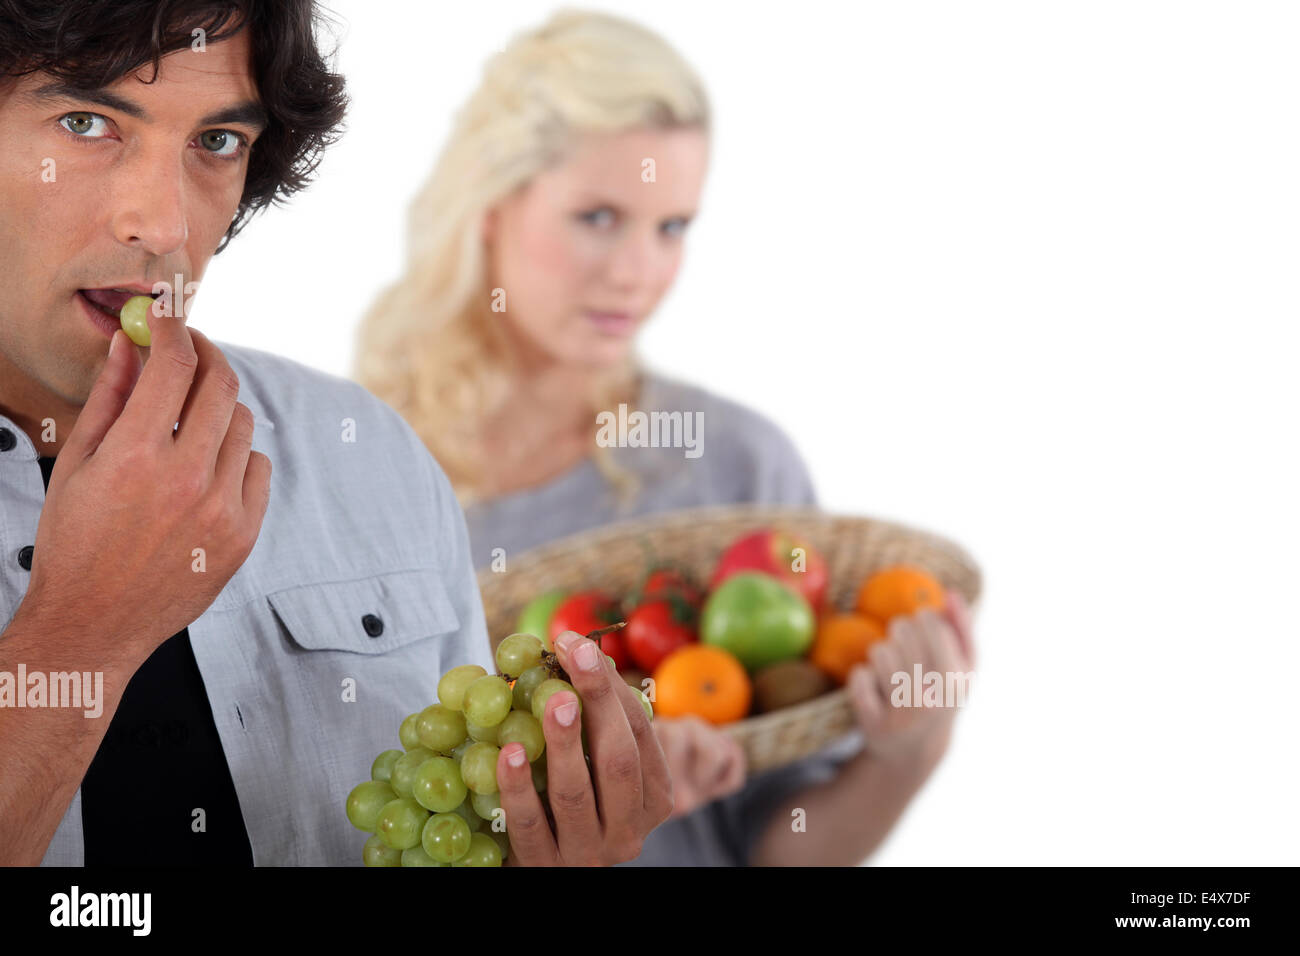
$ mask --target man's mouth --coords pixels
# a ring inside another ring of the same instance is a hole
[[[156,299],[155,293],[121,287],[108,289],[82,289],[77,291],[97,309],[116,320],[120,320],[121,308],[130,298],[140,295],[148,295]]]

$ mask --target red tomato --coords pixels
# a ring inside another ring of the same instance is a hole
[[[641,604],[629,617],[627,626],[621,632],[629,654],[638,667],[652,673],[662,660],[675,650],[698,639],[695,630],[696,610],[679,598],[657,600]]]
[[[617,671],[622,672],[631,665],[625,640],[622,636],[626,628],[622,630],[609,633],[600,638],[600,644],[602,651],[612,659]]]
[[[647,577],[637,597],[636,603],[640,605],[656,600],[678,596],[687,603],[698,607],[703,601],[703,592],[684,571],[671,567],[663,567],[652,571]]]
[[[603,592],[590,591],[572,594],[556,607],[550,622],[550,638],[552,642],[563,632],[571,630],[584,635],[624,619],[616,602]],[[620,636],[616,632],[605,636],[601,640],[602,650],[612,658],[620,669],[628,663]]]

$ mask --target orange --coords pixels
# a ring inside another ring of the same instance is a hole
[[[752,696],[752,685],[743,665],[729,652],[714,646],[694,643],[679,648],[663,659],[653,673],[655,698],[654,709],[657,715],[666,717],[697,716],[713,724],[724,724],[744,718],[748,713]]]
[[[821,670],[842,685],[847,682],[849,673],[853,667],[866,661],[870,644],[886,638],[886,629],[878,620],[860,614],[848,613],[829,616],[822,619],[809,654],[809,660]]]
[[[942,585],[929,573],[915,566],[901,565],[877,571],[866,578],[857,594],[856,608],[858,612],[886,624],[896,616],[913,614],[924,607],[942,611],[945,604],[945,595]]]

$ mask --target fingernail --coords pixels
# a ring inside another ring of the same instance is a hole
[[[519,768],[525,765],[526,761],[525,749],[521,746],[516,750],[512,751],[507,757],[507,763],[514,768]]]
[[[572,726],[577,716],[578,708],[576,701],[570,701],[563,704],[556,709],[555,714],[557,720],[561,726],[567,727]]]
[[[567,654],[569,648],[573,641],[581,637],[577,632],[571,631],[564,631],[553,642],[557,650],[563,651]]]
[[[117,346],[119,338],[118,330],[114,330],[110,342],[110,347],[108,351],[108,356],[111,358]]]
[[[583,643],[574,654],[573,658],[579,670],[586,671],[593,671],[599,669],[600,657],[600,652],[593,642],[588,641]]]

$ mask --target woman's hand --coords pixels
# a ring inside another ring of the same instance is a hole
[[[925,686],[913,690],[918,663],[922,676],[937,672],[943,692],[954,682],[962,685],[974,666],[974,648],[969,609],[962,595],[949,589],[943,614],[930,609],[890,621],[888,639],[871,646],[868,662],[853,669],[847,682],[857,723],[865,737],[867,753],[885,761],[928,774],[946,751],[957,709],[956,702],[944,696],[941,706],[913,706],[913,693],[922,694]],[[896,685],[895,674],[906,674],[906,681]],[[896,707],[893,698],[897,695],[903,698]]]
[[[514,865],[612,865],[638,857],[645,835],[670,816],[673,806],[672,786],[663,750],[636,691],[625,684],[596,643],[570,630],[558,636],[554,643],[559,660],[582,700],[581,716],[573,693],[557,692],[547,700],[543,723],[547,762],[547,793],[553,825],[534,786],[523,745],[514,742],[500,750],[497,775]],[[591,767],[584,760],[581,735],[585,723]]]
[[[703,805],[737,791],[744,783],[746,776],[746,763],[743,749],[731,735],[715,728],[698,717],[688,716],[680,718],[656,718],[654,727],[665,754],[673,789],[673,818],[686,815]]]

